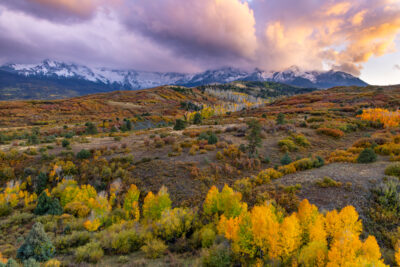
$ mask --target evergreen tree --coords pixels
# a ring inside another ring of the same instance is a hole
[[[130,120],[126,120],[126,127],[128,131],[131,131],[132,129],[132,124]]]
[[[371,163],[376,161],[377,160],[377,156],[374,150],[370,148],[366,148],[360,153],[357,159],[357,162],[360,163]]]
[[[86,128],[86,133],[89,134],[96,134],[98,133],[97,128],[92,122],[88,122],[85,124]]]
[[[33,226],[26,239],[23,245],[18,249],[17,254],[17,258],[21,260],[26,260],[30,258],[34,258],[35,260],[40,262],[44,262],[48,260],[54,256],[55,252],[55,248],[46,234],[44,230],[43,226],[40,222],[36,222]]]
[[[202,122],[202,117],[200,113],[198,112],[196,113],[195,113],[193,121],[194,124],[201,124]]]
[[[175,125],[173,129],[176,130],[182,130],[186,128],[186,125],[185,121],[181,120],[182,119],[177,119]]]
[[[276,124],[280,125],[285,124],[285,115],[283,113],[279,113],[276,119]]]
[[[211,133],[208,138],[208,144],[213,145],[211,144],[216,144],[218,141],[218,137],[213,133]]]
[[[258,120],[253,119],[247,123],[250,131],[249,135],[247,136],[248,144],[248,151],[250,156],[253,157],[257,155],[257,147],[260,147],[262,142],[261,137],[261,126]]]
[[[287,152],[282,158],[281,160],[281,164],[283,165],[287,165],[291,163],[292,161],[292,160]]]
[[[53,199],[49,196],[48,196],[46,192],[42,192],[39,197],[37,205],[34,211],[34,214],[39,215],[43,215],[47,214],[54,215],[58,215],[62,214],[63,211],[58,199],[56,198]]]
[[[36,190],[35,190],[37,195],[39,195],[46,187],[48,181],[48,177],[46,173],[40,172],[37,178],[36,185]]]

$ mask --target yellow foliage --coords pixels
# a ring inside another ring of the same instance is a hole
[[[370,121],[382,123],[386,128],[389,127],[395,127],[399,126],[400,122],[400,112],[398,111],[392,112],[386,109],[376,108],[374,109],[365,109],[361,115],[358,115],[359,118]]]
[[[362,228],[362,224],[358,217],[358,213],[353,206],[348,206],[344,208],[338,213],[336,210],[331,211],[326,214],[326,231],[328,235],[334,239],[338,239],[342,236],[351,233],[357,235],[361,234]]]
[[[96,218],[97,219],[91,220],[89,220],[85,221],[83,225],[85,229],[91,232],[93,232],[97,230],[100,226],[101,225],[100,220]]]

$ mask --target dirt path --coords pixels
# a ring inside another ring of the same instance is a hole
[[[371,188],[385,177],[384,170],[391,163],[382,157],[379,161],[371,164],[334,163],[326,165],[321,168],[296,173],[285,176],[276,182],[286,185],[302,184],[302,188],[298,195],[302,199],[307,198],[311,203],[315,204],[322,210],[331,210],[337,208],[342,208],[348,205],[353,205],[362,216],[363,210],[368,204],[369,193]],[[327,176],[337,181],[343,183],[341,187],[322,188],[316,185],[317,180]]]

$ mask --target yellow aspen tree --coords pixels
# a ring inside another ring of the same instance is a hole
[[[290,217],[285,217],[280,227],[279,232],[280,236],[279,243],[279,256],[285,261],[300,247],[301,243],[301,230],[297,216],[293,213]]]

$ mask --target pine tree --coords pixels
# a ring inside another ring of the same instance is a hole
[[[283,113],[279,113],[276,119],[276,124],[280,125],[285,124],[285,115]]]
[[[173,129],[176,130],[182,130],[186,128],[186,125],[184,121],[180,119],[177,119],[175,125]]]
[[[38,202],[34,212],[37,215],[43,215],[47,214],[54,215],[58,215],[62,214],[63,211],[61,206],[57,198],[53,199],[49,196],[48,196],[46,192],[42,192],[38,199]]]
[[[287,165],[291,163],[292,161],[292,160],[287,152],[282,158],[281,160],[281,164],[283,165]]]
[[[257,147],[260,147],[262,142],[261,139],[261,126],[258,120],[253,119],[255,120],[252,120],[247,123],[250,131],[249,135],[247,136],[248,144],[248,151],[250,156],[253,157],[257,155]]]
[[[18,249],[17,254],[17,258],[21,260],[26,260],[33,257],[36,261],[43,262],[48,260],[54,256],[55,252],[55,248],[46,234],[44,230],[43,226],[40,222],[36,222],[33,226],[26,239],[23,245]]]
[[[198,112],[196,112],[194,116],[193,123],[196,124],[201,124],[202,122],[202,117],[200,113]]]
[[[36,194],[39,195],[46,187],[48,181],[48,177],[46,173],[40,172],[37,178],[36,187]]]

